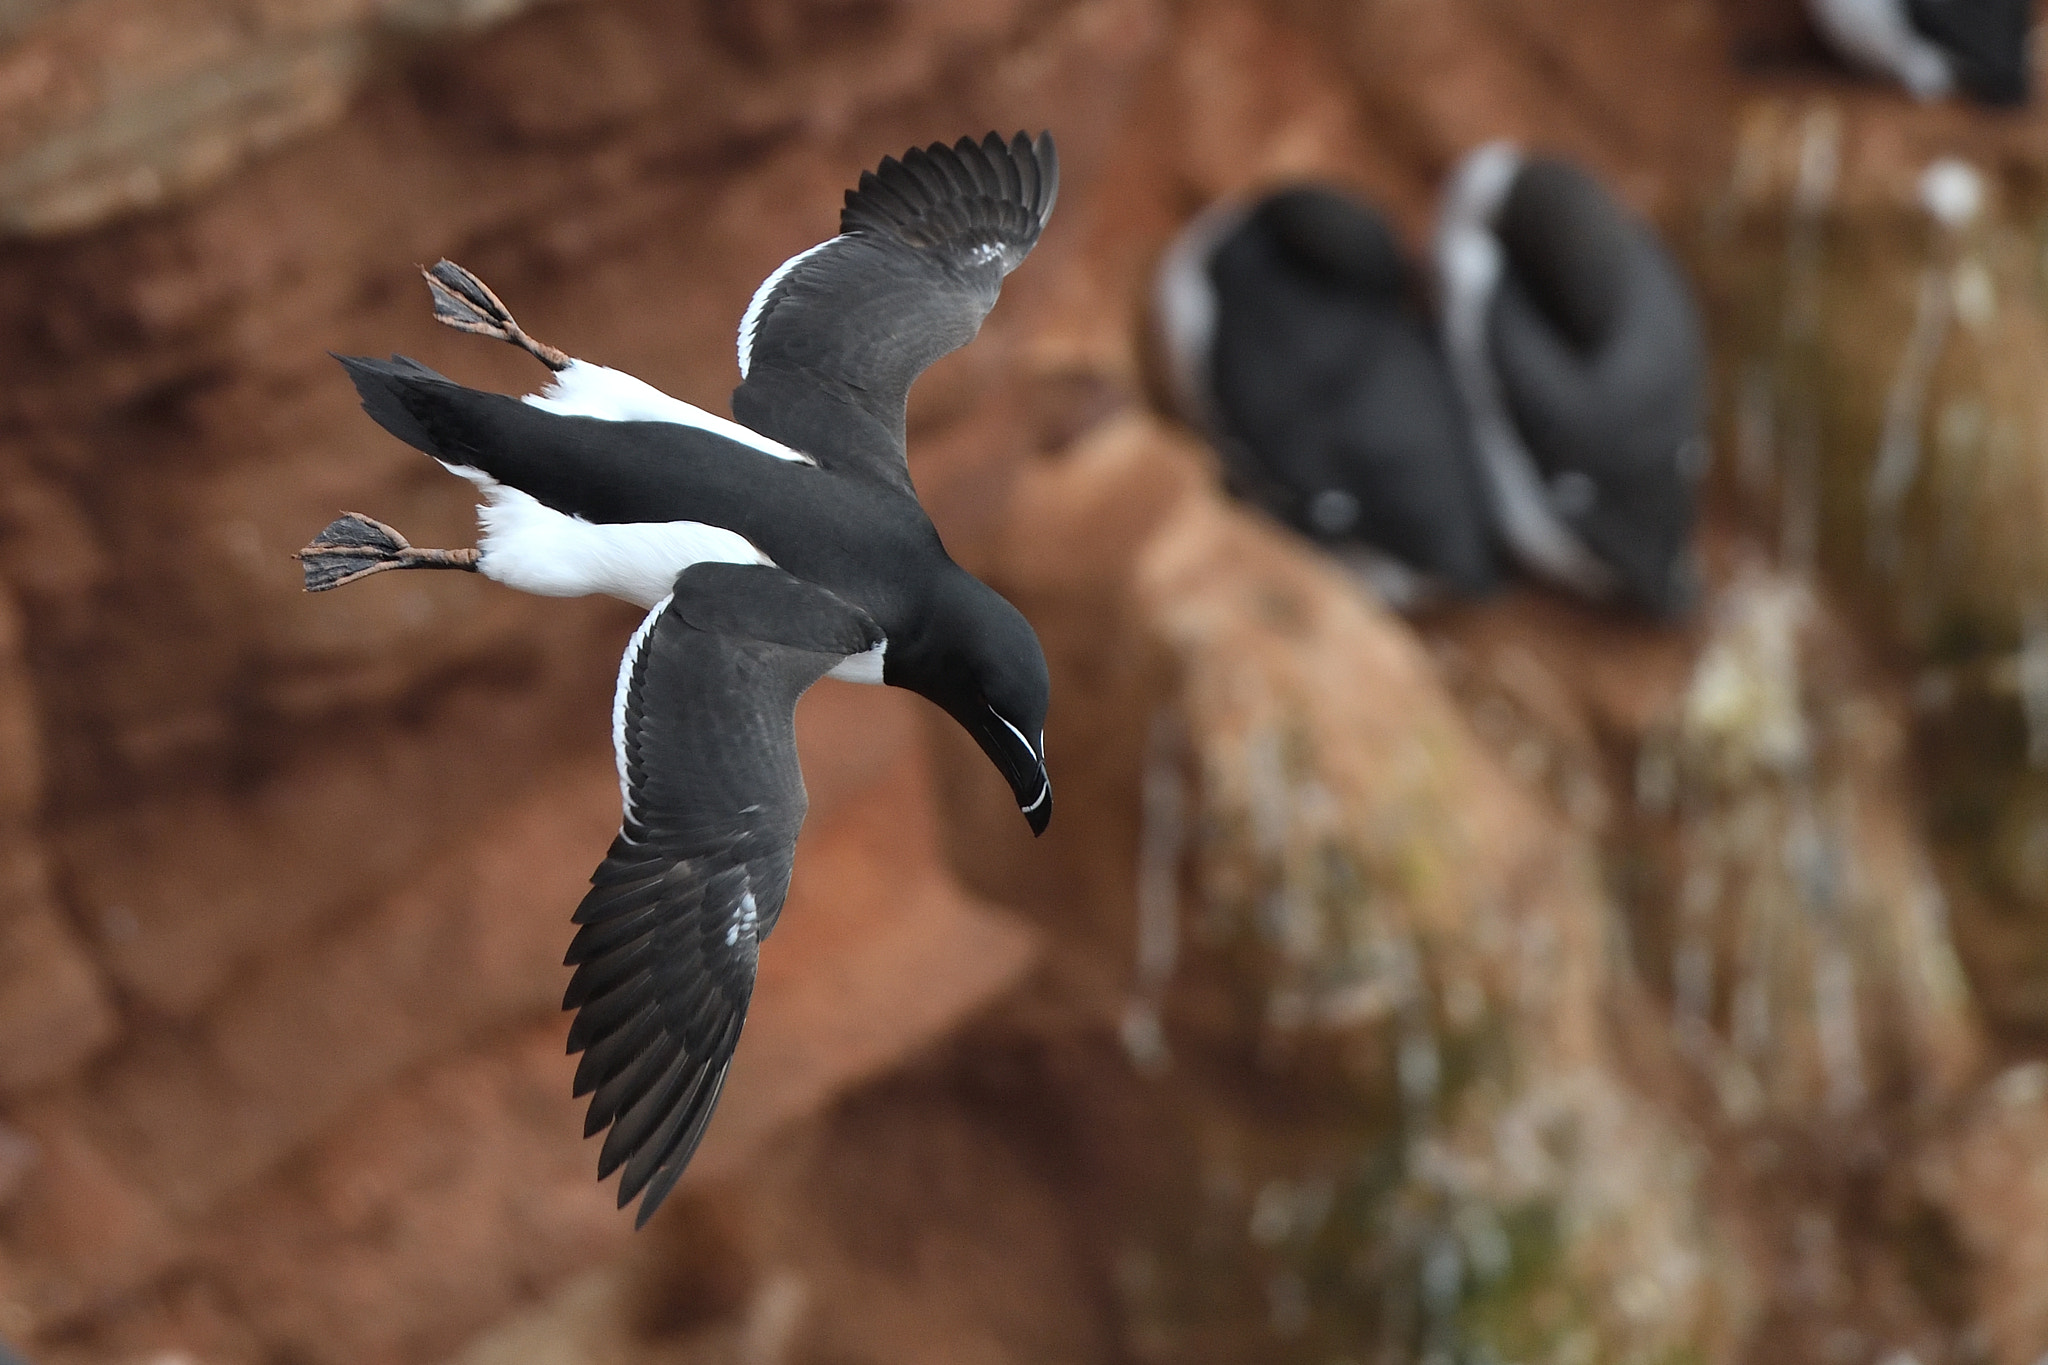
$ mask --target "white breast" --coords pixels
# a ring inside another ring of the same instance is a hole
[[[1540,470],[1516,428],[1498,383],[1487,324],[1506,269],[1505,255],[1493,231],[1494,220],[1507,198],[1522,164],[1514,145],[1497,141],[1471,153],[1452,179],[1435,245],[1442,300],[1442,332],[1454,382],[1465,405],[1504,537],[1519,559],[1533,571],[1596,600],[1612,595],[1617,585],[1613,574],[1557,513],[1547,493]]]
[[[1164,354],[1172,396],[1183,419],[1214,434],[1219,428],[1209,390],[1209,378],[1220,306],[1208,263],[1217,245],[1243,222],[1249,209],[1240,203],[1208,209],[1189,224],[1165,253],[1155,277],[1153,304],[1155,321]]]

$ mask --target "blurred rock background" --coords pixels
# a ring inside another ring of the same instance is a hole
[[[2034,1365],[2048,1350],[2048,636],[2048,118],[1913,103],[1820,62],[1793,0],[1012,0],[967,7],[924,0],[0,0],[0,971],[0,1334],[39,1361],[149,1365],[724,1362],[1804,1362]],[[632,611],[419,576],[307,600],[287,555],[343,507],[373,512],[428,543],[468,540],[470,491],[370,427],[325,351],[404,351],[479,385],[530,387],[526,358],[435,328],[411,264],[447,254],[479,271],[539,335],[716,408],[733,381],[732,328],[760,277],[831,230],[840,190],[879,155],[940,136],[1052,126],[1066,168],[1060,214],[975,345],[932,371],[913,396],[912,470],[949,546],[1036,622],[1053,663],[1060,820],[1035,844],[973,747],[908,694],[822,685],[800,713],[813,812],[730,1092],[682,1195],[638,1238],[591,1177],[557,1011],[567,914],[617,819],[606,704]],[[1150,265],[1185,216],[1217,196],[1312,173],[1378,197],[1417,243],[1455,158],[1502,134],[1583,160],[1661,226],[1698,281],[1715,328],[1717,445],[1702,549],[1712,590],[1691,626],[1663,628],[1526,590],[1408,624],[1300,542],[1222,499],[1210,454],[1156,414],[1141,322]]]

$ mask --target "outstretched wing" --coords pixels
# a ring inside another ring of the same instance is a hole
[[[565,960],[576,969],[563,1001],[575,1014],[568,1049],[581,1053],[574,1094],[590,1096],[585,1136],[610,1127],[598,1160],[600,1180],[622,1167],[619,1207],[644,1194],[636,1225],[644,1223],[673,1187],[700,1142],[724,1082],[753,988],[757,946],[772,928],[786,894],[806,800],[796,752],[792,713],[802,692],[842,659],[874,647],[883,636],[870,618],[831,593],[770,566],[702,563],[682,572],[671,595],[651,611],[626,649],[613,710],[624,809],[622,828],[573,918],[579,926]]]
[[[996,135],[910,150],[901,161],[888,157],[846,194],[839,235],[790,259],[769,276],[751,300],[739,330],[738,355],[743,381],[731,399],[737,420],[778,442],[811,453],[828,467],[850,468],[910,492],[904,445],[905,404],[911,383],[932,362],[972,340],[996,300],[1003,280],[1031,251],[1053,209],[1059,179],[1056,152],[1049,132],[1032,141],[1021,132],[1007,142]]]

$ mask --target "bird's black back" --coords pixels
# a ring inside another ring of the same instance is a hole
[[[510,397],[468,388],[402,358],[387,361],[341,357],[370,415],[392,435],[450,464],[473,467],[563,513],[597,523],[696,521],[732,529],[790,572],[843,594],[880,620],[892,639],[915,635],[924,584],[955,569],[916,499],[881,483],[767,455],[712,432],[668,422],[623,422],[551,413]]]

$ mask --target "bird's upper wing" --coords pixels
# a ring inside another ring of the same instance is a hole
[[[929,364],[971,340],[996,301],[1002,281],[1032,249],[1053,209],[1058,183],[1057,157],[1049,132],[1032,141],[1021,132],[1007,142],[996,135],[910,150],[901,161],[888,157],[846,194],[839,235],[790,259],[769,276],[751,300],[739,329],[738,354],[743,381],[731,399],[735,417],[752,429],[813,456],[829,467],[850,468],[910,492],[904,445],[905,405],[910,385]]]
[[[622,828],[574,916],[578,928],[566,959],[575,969],[563,1006],[577,1011],[569,1037],[570,1052],[581,1052],[574,1093],[591,1095],[585,1135],[610,1127],[598,1162],[601,1180],[623,1165],[619,1206],[645,1193],[637,1221],[644,1224],[680,1176],[704,1133],[740,1034],[755,977],[756,950],[782,908],[806,800],[796,752],[792,713],[800,694],[840,660],[873,647],[883,637],[871,619],[833,594],[770,566],[702,563],[682,572],[671,596],[651,611],[626,649],[613,710],[624,809]]]

